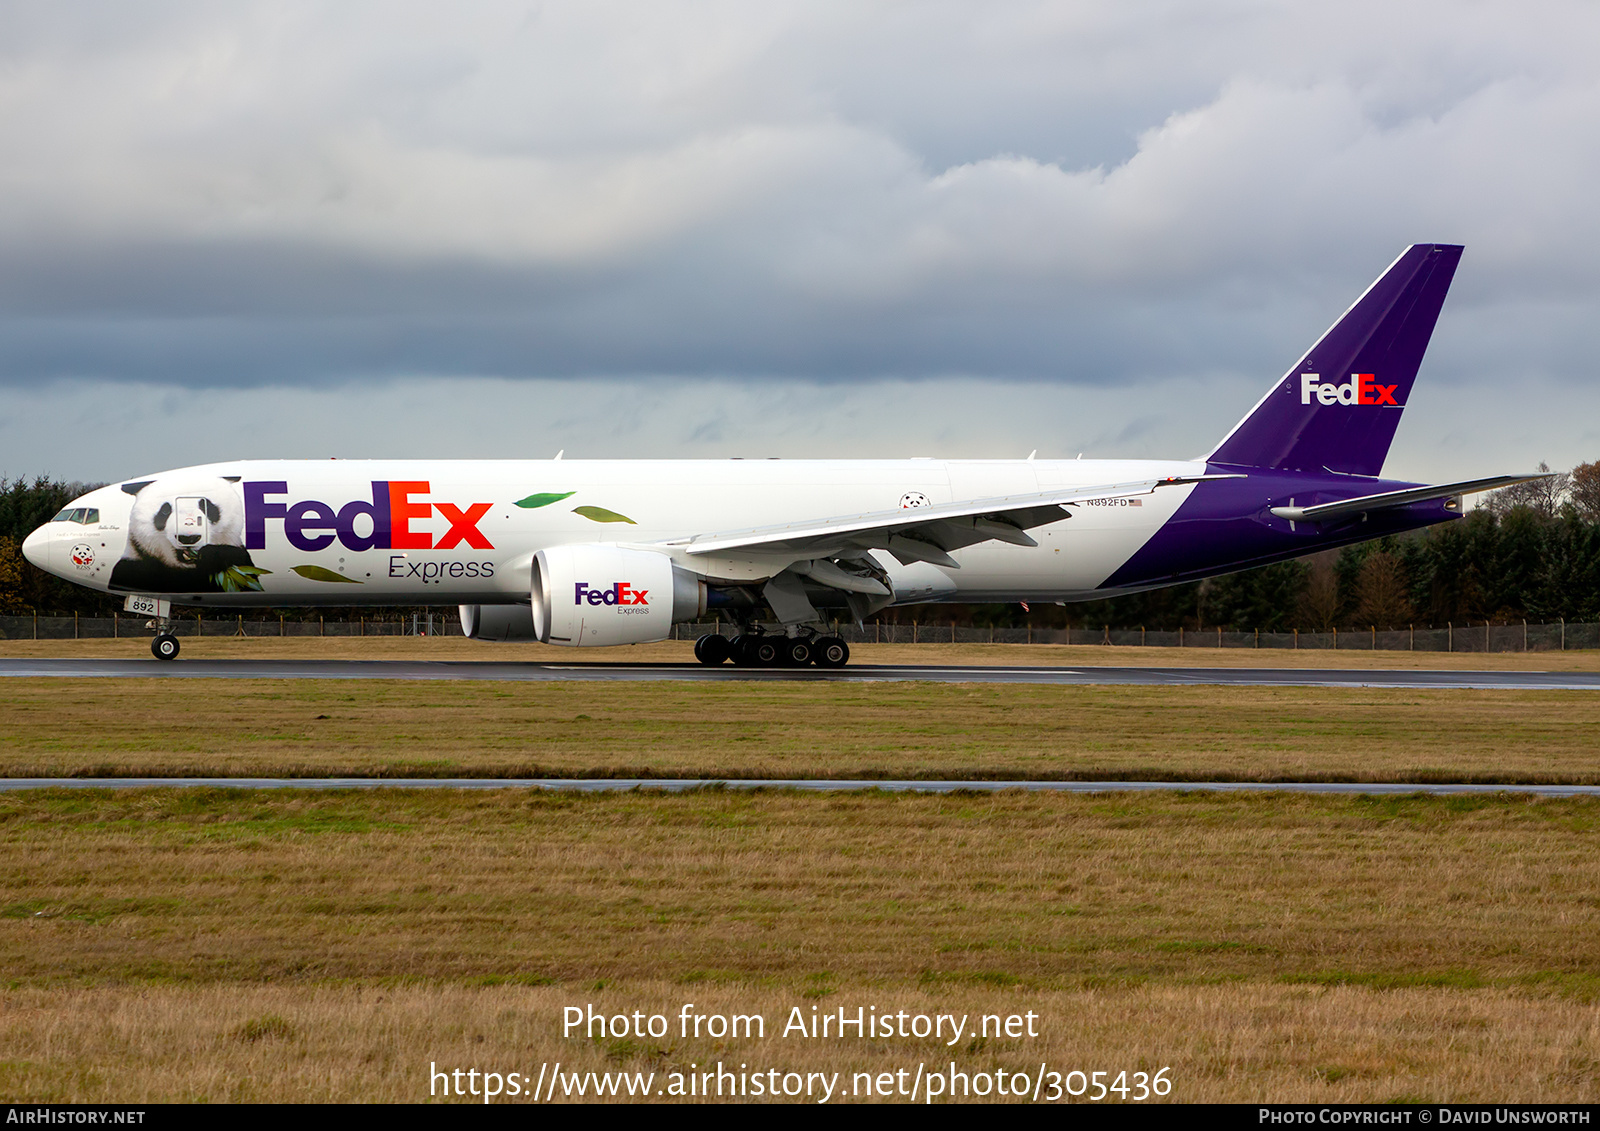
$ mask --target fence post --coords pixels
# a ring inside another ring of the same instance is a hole
[[[1141,625],[1140,629],[1141,637],[1141,646],[1144,646],[1146,642],[1146,629],[1144,625]]]
[[[1525,654],[1528,650],[1527,622],[1525,617],[1522,622],[1523,633],[1522,650]]]
[[[79,612],[75,611],[74,614],[74,638],[75,640],[79,639]]]
[[[1336,625],[1333,628],[1333,650],[1338,650],[1338,631]]]
[[[915,644],[919,643],[919,636],[918,623],[915,619],[913,622],[913,643]]]
[[[1027,626],[1027,643],[1031,645],[1032,643],[1032,631],[1031,622],[1029,622]]]
[[[1447,622],[1447,651],[1453,653],[1453,622]]]
[[[1564,651],[1565,632],[1564,631],[1564,617],[1560,618],[1561,623],[1560,636],[1560,650]]]
[[[119,614],[114,611],[113,616],[113,638],[115,639],[119,638]]]
[[[954,620],[952,620],[951,627],[951,643],[956,644],[956,626]]]
[[[1178,645],[1181,649],[1184,645],[1184,627],[1181,623],[1178,632],[1179,638]]]
[[[38,626],[37,624],[38,616],[36,610],[33,615],[33,639],[38,640]]]
[[[1293,628],[1293,650],[1298,650],[1298,628]]]
[[[280,637],[286,636],[285,623],[285,619],[284,615],[280,615]]]
[[[1490,633],[1490,621],[1486,619],[1485,626],[1485,651],[1486,655],[1490,653],[1491,648]]]
[[[1409,650],[1415,652],[1415,634],[1414,623],[1408,625],[1409,635],[1410,633]]]
[[[325,635],[324,617],[319,614],[319,637]]]
[[[876,622],[875,623],[875,636],[874,643],[881,643],[881,620]]]
[[[1255,631],[1255,638],[1254,647],[1259,651],[1259,640],[1260,632],[1258,627]]]
[[[1371,637],[1372,641],[1371,650],[1376,652],[1376,633],[1375,624],[1371,626]]]

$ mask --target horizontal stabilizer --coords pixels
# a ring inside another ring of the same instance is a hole
[[[1441,485],[1405,489],[1305,507],[1288,506],[1270,508],[1273,516],[1292,521],[1327,521],[1380,510],[1496,489],[1520,483],[1550,478],[1548,474],[1501,476]]]

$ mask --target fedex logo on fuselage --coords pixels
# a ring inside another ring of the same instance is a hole
[[[1307,373],[1301,375],[1301,403],[1308,406],[1314,397],[1321,405],[1383,405],[1401,407],[1396,400],[1394,394],[1397,384],[1385,385],[1377,383],[1373,373],[1351,374],[1348,382],[1341,385],[1323,384],[1319,374]]]
[[[633,589],[629,582],[614,582],[609,587],[597,589],[591,587],[589,583],[580,581],[575,584],[574,604],[619,606],[648,605],[648,590]]]
[[[358,552],[373,549],[451,549],[462,545],[487,551],[495,548],[476,526],[494,504],[477,502],[463,509],[452,504],[412,500],[430,492],[430,481],[372,481],[370,499],[351,500],[337,509],[316,499],[290,503],[268,500],[289,493],[286,481],[246,481],[241,485],[245,506],[245,549],[266,549],[266,525],[269,520],[282,521],[285,539],[296,549],[307,551],[323,550],[336,540],[348,550]],[[428,521],[436,510],[450,525],[436,543],[428,530],[413,530],[412,524]]]

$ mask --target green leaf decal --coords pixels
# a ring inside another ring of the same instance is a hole
[[[323,582],[360,584],[360,581],[329,570],[320,566],[308,565],[291,566],[293,572],[309,580]]]
[[[596,522],[603,523],[620,523],[636,524],[632,519],[605,508],[592,506],[580,506],[574,508],[573,512]]]
[[[223,592],[264,591],[258,579],[261,575],[270,575],[272,571],[262,569],[258,567],[242,565],[234,565],[212,576]]]
[[[576,492],[567,492],[565,493],[535,493],[515,502],[516,506],[526,509],[532,509],[546,506],[570,497]]]

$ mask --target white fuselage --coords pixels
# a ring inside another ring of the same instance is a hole
[[[1029,494],[1062,488],[1202,473],[1205,465],[1190,461],[907,460],[577,460],[503,461],[416,460],[236,461],[155,474],[96,490],[73,505],[98,511],[97,523],[56,521],[29,537],[28,555],[61,576],[110,592],[160,592],[176,600],[223,606],[307,605],[498,604],[528,600],[531,559],[538,551],[571,544],[613,543],[665,551],[679,564],[712,581],[750,582],[778,573],[789,561],[752,551],[700,556],[668,543],[729,531],[916,505]],[[1031,530],[1035,548],[990,541],[952,552],[960,567],[900,563],[880,550],[872,553],[892,579],[896,601],[1080,600],[1103,595],[1095,590],[1155,534],[1194,489],[1178,485],[1134,499],[1101,500],[1072,508],[1070,518]]]

